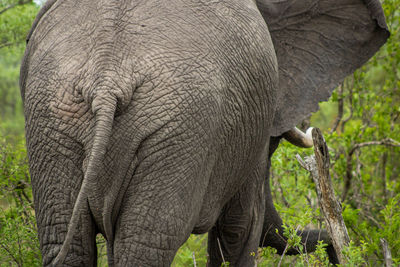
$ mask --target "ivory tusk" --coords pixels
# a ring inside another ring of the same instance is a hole
[[[294,128],[288,131],[283,134],[283,137],[292,144],[297,146],[299,147],[308,148],[313,147],[312,131],[313,127],[308,128],[305,134],[304,132],[303,132],[296,127],[294,127]]]

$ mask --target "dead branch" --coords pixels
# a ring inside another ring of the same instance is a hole
[[[387,267],[391,267],[392,265],[392,258],[390,249],[389,249],[387,241],[385,239],[381,238],[380,241],[382,246],[384,258],[385,260],[385,266]]]
[[[226,266],[226,263],[223,253],[220,242],[219,238],[217,236],[217,241],[220,252],[223,262],[223,266]]]
[[[284,203],[285,207],[290,208],[290,204],[289,203],[286,199],[284,195],[284,192],[280,183],[278,182],[277,181],[278,186],[277,191],[281,194],[282,202]]]
[[[382,145],[396,147],[400,147],[400,142],[397,141],[390,138],[386,138],[380,141],[373,141],[361,143],[357,144],[350,150],[349,155],[351,155],[358,149],[367,146],[378,145]]]
[[[329,235],[331,237],[333,246],[337,255],[340,264],[345,264],[345,259],[343,253],[342,255],[343,248],[349,244],[349,237],[342,215],[341,203],[336,198],[332,185],[330,174],[329,175],[330,163],[329,152],[327,146],[320,130],[316,128],[312,132],[314,147],[314,156],[306,157],[304,161],[301,160],[300,156],[297,156],[301,165],[310,172],[316,187],[317,194],[320,206],[323,213]]]
[[[333,126],[330,132],[331,135],[334,131],[335,132],[341,121],[343,116],[343,84],[341,84],[338,88],[338,114],[336,118]]]
[[[342,195],[342,203],[346,198],[349,190],[351,186],[351,181],[353,177],[352,171],[353,169],[352,155],[359,149],[368,146],[382,145],[386,146],[395,147],[400,147],[400,143],[397,141],[390,138],[386,138],[380,141],[373,141],[360,143],[353,146],[347,156],[346,172],[345,181],[344,187]]]
[[[18,44],[15,42],[9,42],[1,44],[0,45],[0,49],[5,48],[3,47],[8,47]]]
[[[388,192],[386,184],[386,168],[388,156],[388,152],[385,152],[383,155],[382,160],[381,175],[381,179],[383,190],[383,195],[384,203],[386,206],[388,199]]]
[[[195,255],[195,252],[192,252],[193,266],[196,267],[197,267]]]
[[[350,113],[348,117],[342,121],[341,128],[341,132],[344,132],[345,124],[349,121],[350,121],[353,116],[353,95],[354,79],[352,79],[352,83],[351,85],[347,84],[346,88],[350,89],[349,90],[349,95],[348,93],[349,99],[348,97],[349,102],[349,105]]]

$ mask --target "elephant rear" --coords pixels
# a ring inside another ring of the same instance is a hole
[[[93,265],[96,259],[94,242],[97,232],[101,232],[108,240],[111,265],[115,254],[118,260],[137,256],[137,251],[124,256],[126,236],[130,236],[138,249],[150,251],[148,257],[156,259],[171,259],[177,249],[185,240],[197,223],[203,205],[215,204],[212,218],[201,218],[206,230],[212,226],[220,207],[231,195],[231,189],[241,183],[236,176],[231,182],[228,177],[223,177],[227,183],[226,191],[217,196],[210,195],[210,203],[202,203],[212,177],[211,188],[225,172],[217,171],[225,160],[221,159],[224,144],[236,139],[242,127],[239,122],[248,119],[235,116],[231,110],[246,108],[241,104],[246,95],[252,93],[260,94],[265,88],[262,82],[260,88],[248,87],[251,73],[241,71],[237,67],[245,63],[251,69],[256,68],[260,77],[265,71],[276,72],[273,51],[268,47],[269,54],[252,42],[243,39],[244,31],[252,28],[247,26],[239,31],[233,22],[221,30],[217,24],[222,14],[233,21],[246,18],[237,18],[225,6],[205,7],[194,2],[189,6],[169,4],[162,7],[150,1],[124,3],[81,1],[78,7],[74,1],[52,1],[37,20],[30,36],[22,69],[21,84],[26,120],[26,133],[36,213],[44,265],[48,264],[58,255],[55,263],[68,263],[72,265]],[[265,103],[260,103],[260,114],[254,117],[258,125],[273,107],[265,108]],[[260,138],[237,143],[245,149],[256,146]],[[150,243],[151,249],[146,248],[136,239],[143,236],[158,243]],[[238,48],[243,45],[232,41],[232,35],[239,37],[249,46],[244,50]],[[260,54],[259,62],[248,62],[247,53]],[[230,163],[238,169],[243,160],[240,156]],[[148,225],[155,215],[163,220]],[[158,246],[166,247],[165,254],[154,248]],[[253,110],[245,110],[245,116],[254,116]],[[143,224],[155,229],[142,232]],[[231,121],[232,125],[220,126],[223,120]],[[242,75],[231,81],[232,72]],[[236,88],[245,89],[244,95],[238,93]],[[220,51],[227,60],[221,59]],[[257,23],[264,23],[260,17]]]

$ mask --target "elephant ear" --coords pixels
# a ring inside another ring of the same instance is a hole
[[[386,41],[390,34],[388,30],[379,0],[257,0],[257,5],[268,26],[275,49],[279,68],[279,91],[272,135],[278,136],[292,128],[311,113],[317,111],[319,102],[327,100],[336,86],[342,82],[345,77],[353,72],[367,61]]]

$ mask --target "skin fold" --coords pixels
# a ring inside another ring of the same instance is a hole
[[[252,266],[258,246],[272,245],[281,253],[286,241],[281,238],[282,222],[273,206],[269,184],[269,159],[279,143],[279,137],[315,109],[319,101],[325,100],[340,81],[371,57],[389,36],[379,1],[340,1],[331,9],[332,1],[283,1],[279,2],[242,0],[224,1],[198,1],[192,0],[160,1],[50,0],[44,6],[33,24],[21,68],[20,84],[25,113],[27,146],[38,231],[44,266],[95,266],[97,260],[95,237],[99,232],[106,238],[109,266],[169,266],[177,250],[191,234],[209,233],[208,249],[210,266],[221,266],[221,253],[232,266]],[[301,233],[307,251],[312,251],[318,239],[330,241],[325,232],[315,230]],[[279,235],[269,230],[277,227]],[[287,253],[299,253],[294,249]]]

